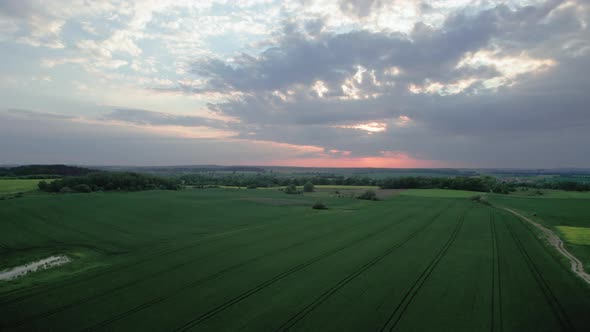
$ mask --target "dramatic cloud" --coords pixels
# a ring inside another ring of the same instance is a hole
[[[94,123],[122,130],[149,132],[153,137],[172,136],[186,144],[207,138],[210,145],[264,144],[288,151],[302,146],[303,155],[265,156],[265,163],[280,163],[382,167],[437,166],[543,167],[590,166],[590,156],[582,152],[590,136],[588,80],[590,73],[590,7],[587,2],[567,0],[463,1],[376,0],[270,1],[228,1],[113,1],[89,6],[75,2],[61,12],[57,3],[41,5],[33,1],[7,1],[0,5],[0,39],[10,50],[26,45],[31,48],[26,58],[5,54],[0,107],[7,109],[32,109],[63,116],[62,123]],[[246,160],[236,155],[222,162],[242,163]],[[157,164],[173,164],[177,161],[164,159]],[[35,119],[49,121],[46,115]]]

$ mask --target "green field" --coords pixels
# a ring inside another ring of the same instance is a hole
[[[0,195],[7,194],[11,194],[21,192],[25,192],[38,189],[37,185],[42,180],[36,179],[0,179]]]
[[[72,263],[0,284],[0,331],[69,331],[92,330],[117,331],[561,331],[584,331],[590,327],[590,289],[519,219],[509,213],[469,200],[467,193],[427,192],[417,195],[398,195],[376,202],[331,196],[328,191],[302,195],[287,195],[277,190],[195,189],[182,191],[45,195],[26,195],[22,198],[0,201],[0,259],[5,267],[59,253],[72,256]],[[590,208],[572,203],[562,211],[575,207],[569,226],[588,227]],[[514,205],[535,198],[501,197],[494,202]],[[331,209],[315,211],[309,207],[319,198]]]
[[[556,231],[560,234],[566,243],[566,248],[583,262],[586,271],[590,273],[590,245],[573,242],[560,231],[559,227],[569,227],[586,228],[590,227],[590,194],[586,193],[574,193],[554,191],[551,198],[547,196],[521,197],[510,195],[489,195],[488,197],[491,202],[498,205],[509,207],[518,211],[546,226]],[[577,194],[575,198],[567,198],[567,194]]]
[[[571,198],[578,199],[590,199],[590,192],[565,191],[561,190],[542,189],[538,190],[530,189],[528,190],[520,190],[510,194],[510,195],[519,196],[531,197],[542,198],[562,198],[573,199]],[[538,195],[537,192],[543,193],[542,195]]]

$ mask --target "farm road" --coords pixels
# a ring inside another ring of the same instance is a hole
[[[550,244],[559,252],[567,258],[570,262],[572,271],[590,285],[590,275],[584,269],[583,263],[566,249],[563,242],[560,237],[551,230],[529,218],[513,210],[508,208],[502,208],[505,210],[526,221],[534,226],[543,232],[547,238]]]

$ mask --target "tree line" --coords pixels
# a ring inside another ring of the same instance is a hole
[[[176,190],[181,187],[178,180],[171,178],[165,178],[153,175],[125,172],[97,172],[82,176],[66,177],[51,182],[41,181],[38,186],[40,190],[48,192],[60,192],[64,193],[71,192],[84,192],[86,193],[96,191],[124,191],[161,190]]]
[[[378,186],[384,189],[444,189],[463,190],[507,194],[519,188],[554,189],[573,191],[590,191],[590,183],[570,181],[561,181],[547,182],[543,181],[525,182],[506,181],[490,176],[466,176],[444,177],[415,176],[395,177],[380,179],[372,179],[367,177],[355,176],[348,177],[344,176],[281,176],[260,174],[256,175],[232,174],[217,175],[199,174],[189,174],[179,177],[182,183],[198,187],[217,186],[232,186],[249,188],[287,186],[301,186],[308,182],[314,185],[344,185],[367,186]]]
[[[413,176],[379,179],[357,176],[291,176],[259,174],[255,175],[233,174],[189,174],[176,177],[162,177],[150,174],[127,172],[103,172],[92,172],[81,176],[72,176],[60,178],[50,182],[42,181],[38,184],[40,190],[50,192],[83,192],[120,190],[125,191],[134,191],[158,189],[174,190],[178,189],[183,185],[189,185],[197,187],[233,186],[249,188],[268,187],[294,187],[298,186],[331,185],[378,186],[384,189],[448,189],[498,193],[507,194],[520,188],[549,189],[555,189],[571,191],[590,191],[590,183],[567,181],[508,182],[489,176],[467,176],[445,177]]]
[[[189,174],[178,177],[184,184],[198,187],[213,186],[230,186],[256,188],[259,187],[271,187],[295,185],[296,186],[301,186],[310,181],[313,185],[355,185],[374,186],[378,185],[378,181],[367,177],[354,176],[350,177],[342,176],[282,176],[262,174],[251,175],[241,174],[216,174],[212,175],[206,174]]]
[[[4,168],[0,168],[0,177],[6,177],[30,179],[55,178],[66,176],[80,176],[95,172],[95,170],[81,167],[58,164],[56,165],[28,165]]]

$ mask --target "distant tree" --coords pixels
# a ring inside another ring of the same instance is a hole
[[[63,187],[58,191],[61,193],[71,193],[75,191],[70,188],[70,187],[65,186]]]
[[[73,187],[73,188],[76,192],[87,193],[93,192],[90,186],[86,184],[78,184]]]
[[[314,187],[313,183],[308,181],[308,182],[305,183],[303,189],[304,192],[312,192],[314,191]]]
[[[285,190],[285,193],[290,194],[297,194],[301,193],[299,192],[294,184],[289,184]]]
[[[377,201],[378,199],[376,193],[372,190],[367,190],[362,194],[357,197],[358,199],[367,200]]]
[[[38,184],[38,188],[42,191],[47,191],[48,187],[49,187],[47,182],[45,181],[40,181]]]

